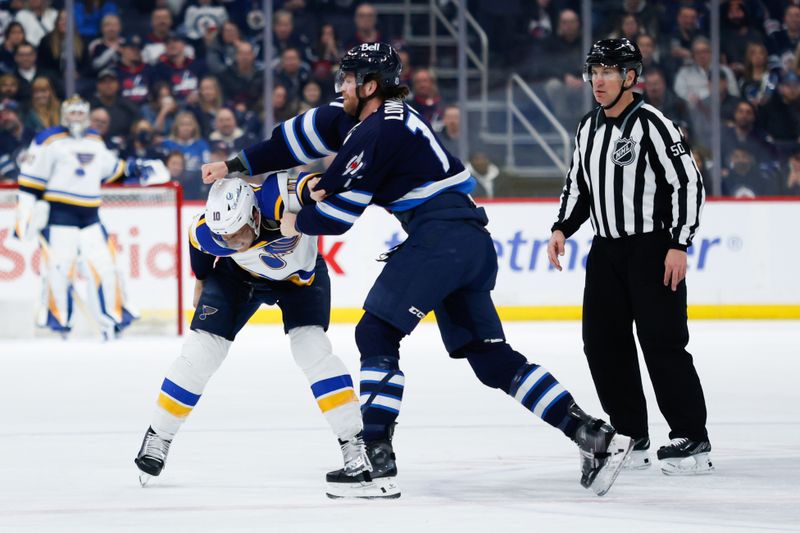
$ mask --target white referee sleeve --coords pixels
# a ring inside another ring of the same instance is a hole
[[[659,114],[653,124],[654,134],[651,138],[660,162],[665,171],[665,179],[672,187],[671,201],[672,217],[671,231],[673,242],[681,247],[689,246],[699,225],[702,209],[705,199],[705,193],[701,174],[695,163],[694,159],[680,132],[673,122]]]
[[[582,123],[575,138],[575,148],[570,166],[566,176],[565,184],[562,190],[558,215],[552,230],[561,230],[567,238],[572,235],[589,216],[590,199],[588,197],[588,191],[582,191],[581,181],[583,177],[579,140]]]

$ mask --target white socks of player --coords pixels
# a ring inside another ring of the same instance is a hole
[[[348,441],[361,434],[363,428],[359,406],[352,379],[341,359],[332,353],[331,343],[321,326],[302,326],[289,331],[291,350],[296,363],[305,374],[317,403],[334,433],[340,441]]]
[[[231,342],[224,338],[204,331],[191,330],[186,335],[180,356],[173,362],[164,379],[157,401],[157,407],[153,416],[151,426],[162,437],[171,439],[178,431],[180,427],[197,404],[207,383],[223,362],[229,350]]]

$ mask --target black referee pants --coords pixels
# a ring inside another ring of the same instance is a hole
[[[583,333],[584,349],[600,401],[612,424],[620,433],[636,438],[649,436],[646,406],[633,331],[634,323],[660,410],[670,426],[669,438],[686,437],[695,440],[707,440],[706,423],[706,409],[703,391],[690,354],[685,349],[689,339],[687,323],[686,283],[682,281],[675,292],[663,284],[664,261],[670,245],[670,236],[665,230],[653,233],[614,239],[595,237],[587,260],[583,310]]]

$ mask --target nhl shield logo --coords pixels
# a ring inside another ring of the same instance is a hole
[[[626,166],[634,162],[636,155],[635,148],[637,143],[633,140],[629,138],[620,138],[615,143],[611,158],[613,163],[620,166]]]

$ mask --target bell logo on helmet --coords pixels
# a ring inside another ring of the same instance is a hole
[[[231,201],[229,200],[233,200],[233,194],[232,192],[228,192],[226,195],[226,200]]]
[[[380,43],[375,42],[377,43],[365,43],[361,45],[361,50],[364,51],[379,51],[379,47]]]

